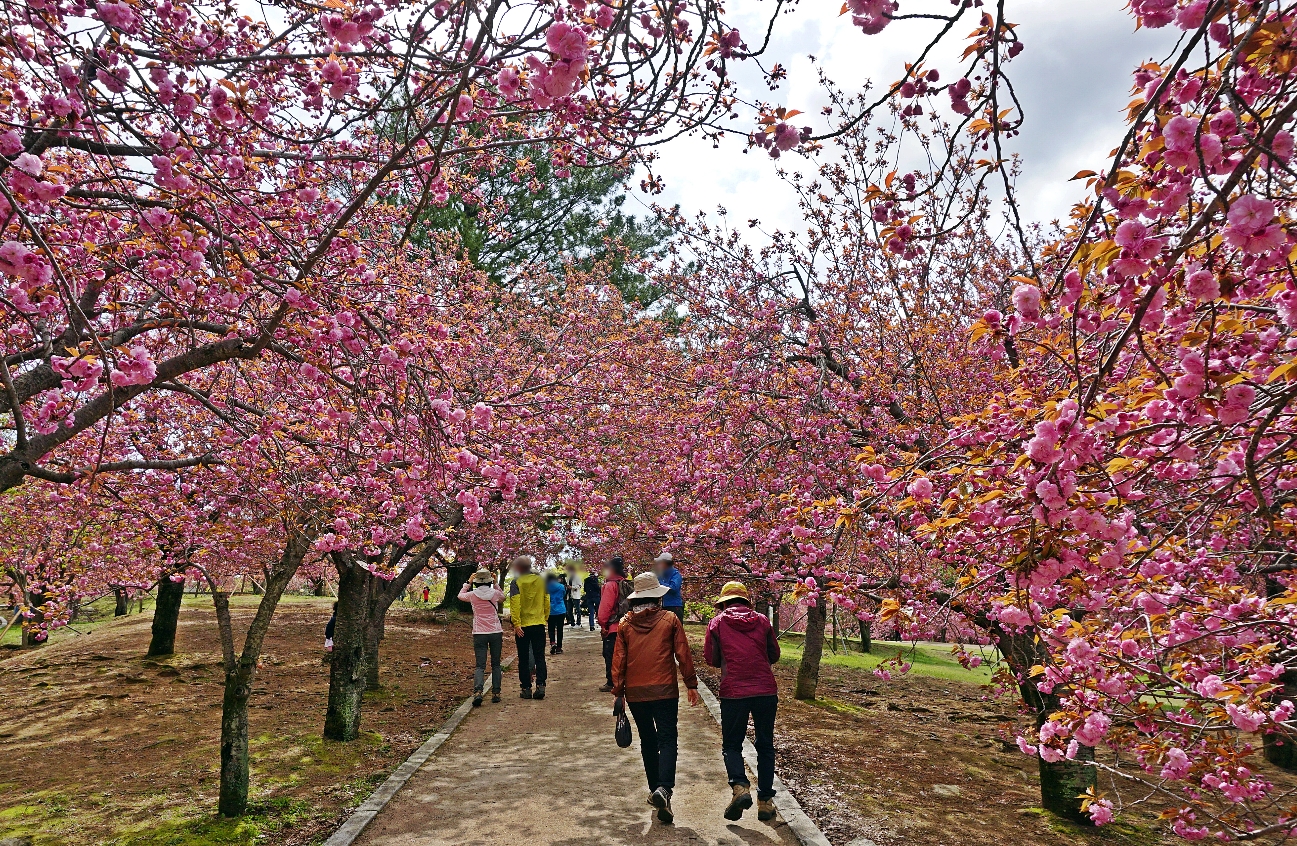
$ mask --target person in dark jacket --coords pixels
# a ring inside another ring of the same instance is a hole
[[[336,627],[337,607],[337,602],[334,602],[332,608],[332,614],[327,623],[324,631],[325,641],[325,651],[330,653],[333,649],[333,641]]]
[[[590,632],[595,630],[597,613],[599,608],[600,594],[602,587],[597,573],[591,571],[584,580],[582,588],[583,592],[583,600],[588,618]]]
[[[721,668],[722,677],[719,688],[722,729],[722,755],[733,796],[724,814],[726,819],[737,821],[752,804],[749,780],[745,771],[742,749],[750,718],[754,727],[757,756],[758,818],[767,822],[775,817],[773,780],[775,759],[774,730],[778,699],[776,682],[771,666],[779,660],[780,650],[776,634],[767,617],[752,610],[748,590],[740,581],[726,583],[715,603],[721,610],[707,626],[704,644],[704,658],[709,665]]]

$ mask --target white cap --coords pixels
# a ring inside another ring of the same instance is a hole
[[[654,559],[654,563],[673,563],[673,555],[668,551],[662,551],[658,557]]]

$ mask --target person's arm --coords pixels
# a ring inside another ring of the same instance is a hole
[[[776,664],[779,660],[781,652],[777,634],[774,629],[768,622],[766,627],[767,643],[767,656],[770,664]]]
[[[547,621],[551,613],[551,596],[549,590],[546,589],[544,597],[544,616]]]
[[[620,629],[615,638],[614,654],[612,663],[613,693],[618,698],[625,696],[627,653],[627,632]]]
[[[465,602],[469,601],[472,594],[469,588],[469,584],[467,581],[461,588],[458,594],[458,599]]]
[[[667,579],[668,586],[680,596],[683,602],[683,577],[679,570],[673,567]]]
[[[510,613],[510,618],[516,635],[521,637],[522,633],[522,629],[519,622],[521,619],[521,607],[522,601],[517,579],[511,582],[508,602]]]
[[[603,585],[599,605],[597,621],[602,631],[608,631],[610,623],[609,619],[616,604],[615,600],[610,602],[608,594],[610,586],[615,594],[617,587],[617,582],[611,579]]]
[[[493,586],[493,592],[491,598],[492,602],[499,604],[505,599],[504,593],[497,586]]]
[[[692,689],[698,688],[698,681],[691,651],[683,624],[676,618],[674,624],[674,652],[687,688]]]
[[[714,621],[707,626],[706,631],[704,645],[704,658],[707,664],[714,667],[721,667],[719,641],[714,631]]]

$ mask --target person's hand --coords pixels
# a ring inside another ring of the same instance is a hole
[[[524,636],[524,631],[521,626],[515,625],[514,628],[514,632],[516,637],[521,638]]]
[[[617,696],[615,700],[613,711],[613,716],[619,716],[625,711],[625,698],[622,696]]]
[[[701,704],[701,698],[697,689],[689,688],[691,689],[687,689],[687,696],[689,704],[696,707]]]

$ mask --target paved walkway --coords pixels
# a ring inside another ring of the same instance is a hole
[[[720,756],[720,730],[704,706],[690,708],[681,698],[679,766],[673,801],[675,825],[661,825],[652,814],[637,741],[629,749],[618,749],[613,739],[612,697],[596,690],[605,681],[598,634],[567,629],[564,656],[550,656],[547,698],[539,702],[519,699],[516,672],[506,675],[503,703],[476,708],[368,826],[356,843],[371,846],[624,846],[631,844],[688,844],[700,846],[768,846],[797,843],[786,824],[758,822],[755,805],[739,823],[730,823],[721,816],[730,794]]]

